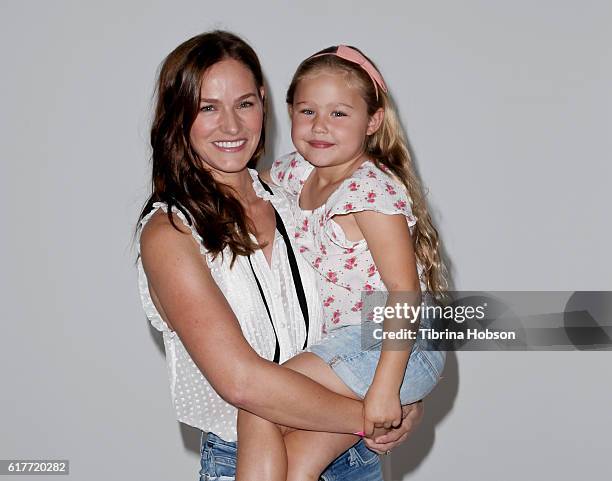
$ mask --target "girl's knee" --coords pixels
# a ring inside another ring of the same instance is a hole
[[[324,468],[320,469],[307,462],[303,464],[295,464],[290,459],[288,465],[287,477],[287,481],[318,481],[322,472]]]

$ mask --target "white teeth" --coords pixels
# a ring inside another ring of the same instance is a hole
[[[237,141],[230,141],[232,142],[226,141],[222,141],[214,142],[215,145],[222,148],[234,148],[238,147],[242,145],[247,141],[245,140],[239,140]]]

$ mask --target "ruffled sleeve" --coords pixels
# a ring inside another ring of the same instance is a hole
[[[253,187],[257,196],[271,203],[282,218],[288,231],[293,231],[295,227],[295,222],[292,211],[290,206],[290,202],[287,196],[287,192],[283,188],[273,184],[268,186],[272,191],[272,193],[268,192],[263,186],[256,170],[250,169],[249,170],[253,180]]]
[[[313,168],[303,157],[296,152],[292,152],[280,158],[273,162],[270,173],[272,179],[275,184],[279,186],[292,195],[298,195],[303,184]]]
[[[411,201],[403,185],[375,166],[371,162],[367,162],[349,179],[345,181],[329,200],[325,216],[328,221],[332,216],[364,211],[372,211],[379,212],[389,215],[400,214],[404,215],[410,228],[416,224],[417,218],[412,214]]]

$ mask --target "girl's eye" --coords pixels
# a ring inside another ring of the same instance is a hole
[[[305,115],[313,115],[314,113],[314,111],[310,109],[304,109],[299,112]]]
[[[210,104],[208,104],[200,107],[200,111],[205,112],[210,112],[214,110],[214,106]]]
[[[249,101],[242,101],[239,106],[239,108],[248,108],[253,106],[254,105],[253,102]]]
[[[334,117],[342,117],[347,116],[347,114],[343,112],[339,111],[335,111],[330,114]]]

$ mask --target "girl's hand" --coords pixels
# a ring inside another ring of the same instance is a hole
[[[388,390],[378,388],[376,384],[373,384],[368,391],[364,400],[364,428],[365,436],[368,437],[372,435],[375,428],[387,428],[385,429],[397,428],[402,423],[402,408],[398,393],[393,393]]]
[[[367,447],[378,454],[383,454],[396,448],[410,436],[421,422],[424,415],[424,401],[419,401],[413,404],[402,406],[403,418],[400,428],[389,430],[385,435],[377,436],[375,432],[374,438],[363,438]]]

